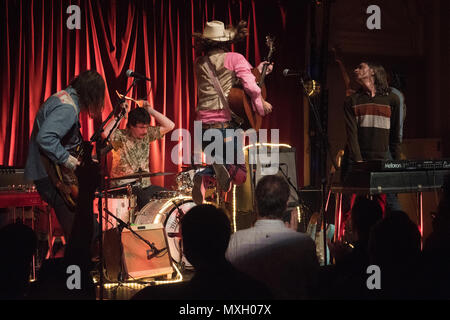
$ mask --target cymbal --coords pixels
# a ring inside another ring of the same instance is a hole
[[[181,172],[185,172],[193,170],[204,169],[210,166],[208,165],[185,165],[187,166],[182,166],[182,168]]]
[[[108,179],[111,180],[119,180],[132,179],[136,179],[148,177],[171,175],[175,174],[176,173],[166,172],[161,172],[151,173],[144,171],[133,174],[118,177],[110,178]]]

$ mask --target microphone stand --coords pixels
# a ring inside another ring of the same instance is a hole
[[[183,255],[183,253],[182,240],[180,236],[179,243],[180,250],[179,255],[179,264],[180,264],[182,269],[184,270]],[[173,200],[172,202],[175,206],[177,209],[177,216],[178,224],[180,221],[180,216],[184,216],[185,215],[184,211],[180,208],[176,202],[176,201]],[[180,230],[180,227],[179,228]]]
[[[303,200],[300,195],[300,192],[295,186],[292,182],[289,176],[285,173],[280,164],[279,168],[282,174],[283,175],[290,186],[296,193],[297,197],[297,202],[299,206],[304,206],[304,204]]]
[[[99,283],[100,289],[99,296],[99,300],[103,300],[104,274],[104,264],[103,241],[103,221],[102,217],[103,213],[102,206],[102,199],[104,191],[106,191],[105,181],[104,176],[105,178],[107,172],[106,163],[106,154],[108,153],[103,151],[113,130],[110,131],[107,138],[103,140],[101,136],[107,123],[111,119],[114,114],[117,107],[115,107],[108,116],[107,118],[101,125],[94,133],[90,139],[90,143],[96,142],[96,152],[101,169],[101,173],[102,177],[100,189],[100,196],[98,201],[99,225],[99,249],[100,267]],[[117,126],[119,122],[124,115],[124,110],[121,110],[118,118],[117,118],[113,128]],[[136,84],[136,79],[134,79],[131,85],[127,90],[126,96],[130,91]],[[122,98],[119,101],[119,106],[126,100]],[[106,203],[107,206],[107,200]]]
[[[118,217],[116,216],[107,209],[105,208],[104,210],[107,214],[115,219],[118,223],[118,228],[121,233],[123,229],[124,228],[128,230],[138,238],[149,246],[152,252],[152,255],[147,255],[147,259],[149,260],[158,254],[162,252],[168,248],[161,249],[157,249],[155,245],[144,238],[137,233],[130,227],[128,223],[126,223]]]
[[[325,146],[326,152],[330,158],[330,159],[336,171],[337,169],[337,165],[334,158],[331,154],[330,146],[328,137],[325,133],[322,127],[321,123],[321,119],[317,108],[312,101],[309,95],[305,85],[304,80],[302,76],[300,76],[300,81],[303,92],[307,99],[311,109],[314,116],[315,124],[320,136],[322,139]],[[331,181],[327,182],[327,177],[322,177],[321,182],[321,191],[322,195],[321,204],[321,214],[323,233],[324,255],[324,264],[327,265],[328,264],[327,253],[327,246],[326,235],[327,231],[325,216],[325,208],[326,196],[328,193],[328,191],[331,187]]]

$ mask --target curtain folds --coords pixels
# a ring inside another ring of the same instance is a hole
[[[69,81],[83,70],[96,69],[106,80],[107,89],[103,120],[117,103],[115,90],[124,93],[133,80],[125,76],[126,70],[131,69],[152,79],[152,82],[139,82],[137,88],[130,94],[135,98],[147,98],[155,108],[173,120],[178,128],[193,130],[196,99],[196,86],[193,67],[195,56],[191,34],[195,31],[201,31],[206,22],[215,19],[234,24],[242,20],[248,21],[249,35],[248,40],[233,46],[233,50],[240,52],[256,67],[267,52],[263,38],[269,33],[276,36],[275,72],[267,78],[268,99],[275,108],[273,114],[264,120],[264,128],[280,128],[280,140],[297,148],[297,170],[302,180],[303,156],[303,114],[301,93],[297,85],[291,81],[287,82],[281,75],[283,68],[304,68],[307,18],[307,1],[205,0],[132,0],[128,1],[112,0],[31,0],[27,1],[7,0],[0,3],[0,32],[2,41],[0,64],[2,75],[0,121],[0,165],[11,166],[24,166],[27,157],[28,143],[36,113],[40,105],[52,94],[66,87]],[[171,150],[179,143],[169,133],[165,138],[152,144],[150,170],[177,172],[181,168],[170,160]],[[70,5],[79,5],[81,16],[81,29],[69,30],[66,22],[72,13],[66,13]],[[101,120],[92,121],[84,114],[80,117],[83,137],[88,140]],[[166,181],[155,179],[153,183],[170,185],[173,181],[169,177]]]

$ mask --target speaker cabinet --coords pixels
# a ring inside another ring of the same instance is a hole
[[[107,230],[104,234],[104,256],[106,277],[110,280],[115,280],[121,278],[124,280],[131,279],[137,279],[161,276],[171,277],[174,271],[171,261],[168,243],[162,224],[146,224],[131,227],[133,231],[145,240],[152,244],[155,248],[163,251],[156,255],[150,246],[136,235],[124,228],[120,236],[117,228]]]
[[[271,175],[275,174],[289,180],[296,189],[297,187],[296,153],[295,148],[281,146],[276,148],[267,147],[267,156],[262,156],[261,148],[258,148],[257,157],[253,157],[254,161],[250,161],[250,176],[254,184],[254,188],[256,188],[257,184],[265,175]],[[290,196],[288,202],[288,207],[293,207],[297,206],[297,195],[295,190],[290,186]],[[249,159],[252,160],[252,156],[251,152],[250,150]]]
[[[255,208],[255,201],[254,194],[256,186],[260,179],[264,176],[274,174],[284,177],[283,171],[292,183],[297,189],[296,151],[292,148],[280,145],[278,148],[264,147],[266,148],[257,147],[252,150],[249,148],[245,148],[245,157],[247,172],[247,178],[244,184],[236,186],[235,193],[228,197],[229,201],[228,206],[231,211],[234,205],[236,209],[236,226],[238,230],[251,227],[256,219]],[[293,208],[297,206],[297,196],[295,191],[290,187],[291,193],[288,202],[289,209]]]

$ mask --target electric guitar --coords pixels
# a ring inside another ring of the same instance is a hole
[[[251,128],[255,129],[257,131],[261,128],[262,120],[262,116],[258,112],[253,110],[251,100],[245,92],[243,88],[239,87],[233,87],[230,91],[228,97],[228,103],[231,110],[239,117],[245,121],[240,126],[245,130]],[[257,68],[253,68],[252,72],[255,77],[257,82],[261,89],[261,94],[264,100],[266,99],[267,93],[264,82],[268,66],[271,62],[274,50],[275,52],[274,42],[274,38],[266,35],[266,45],[270,48],[266,60],[269,64],[264,65],[261,74]]]
[[[75,210],[77,204],[77,200],[79,192],[78,181],[75,171],[65,167],[52,161],[48,156],[41,152],[41,160],[50,180],[56,188],[67,205],[71,210]],[[92,146],[89,142],[85,141],[68,151],[73,156],[79,160],[82,164],[92,160],[91,158]]]

